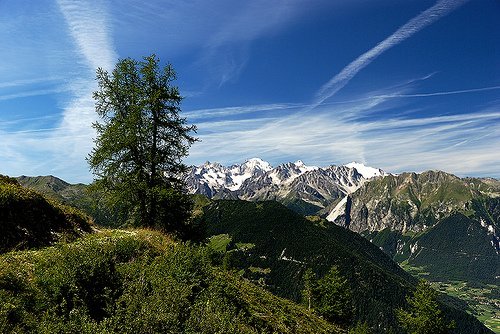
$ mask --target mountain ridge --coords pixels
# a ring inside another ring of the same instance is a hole
[[[310,214],[326,208],[331,202],[355,191],[367,180],[387,175],[383,170],[365,166],[359,163],[351,163],[347,165],[321,167],[305,165],[301,160],[281,164],[275,167],[259,158],[252,158],[240,165],[237,164],[227,167],[220,164],[207,162],[201,165],[192,167],[186,175],[185,180],[189,193],[203,194],[210,198],[237,198],[245,200],[277,200],[303,214]]]
[[[337,266],[341,275],[349,278],[348,282],[353,292],[354,321],[368,322],[374,333],[385,333],[396,326],[395,309],[405,306],[405,296],[418,281],[402,269],[376,246],[356,233],[321,220],[316,221],[308,220],[282,205],[274,201],[253,202],[237,200],[213,200],[204,204],[203,214],[198,217],[212,243],[224,255],[225,263],[241,273],[246,278],[280,296],[300,302],[304,285],[304,273],[309,268],[319,277],[323,276],[333,265]],[[457,319],[458,333],[479,333],[483,330],[473,325],[469,316],[464,317],[465,304],[443,295],[440,301],[441,306],[450,319]]]

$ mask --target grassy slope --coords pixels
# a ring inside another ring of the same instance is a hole
[[[79,209],[91,216],[96,223],[102,226],[115,227],[119,227],[123,225],[124,217],[119,216],[119,208],[113,208],[106,204],[102,195],[98,192],[90,192],[89,186],[84,184],[70,184],[54,176],[38,176],[34,177],[22,176],[15,179],[23,186],[36,191],[51,199]]]
[[[432,278],[438,280],[455,279],[453,280],[486,281],[495,282],[495,277],[500,276],[500,258],[491,244],[492,236],[487,234],[477,221],[471,219],[461,214],[454,214],[439,223],[417,239],[418,244],[415,253],[410,256],[409,263],[414,266],[421,266],[432,273]]]
[[[235,275],[214,266],[207,248],[180,244],[159,233],[145,230],[120,231],[116,230],[102,232],[86,236],[73,243],[63,244],[35,251],[12,252],[0,256],[0,332],[79,333],[154,333],[158,332],[179,333],[342,333],[342,329],[315,316],[302,307],[273,295]]]
[[[348,278],[350,286],[353,291],[356,320],[366,321],[379,327],[382,332],[395,325],[394,310],[405,305],[405,296],[415,284],[415,280],[398,266],[376,247],[357,234],[333,225],[326,228],[315,225],[275,202],[216,201],[205,207],[205,213],[201,219],[207,230],[207,235],[228,235],[225,247],[232,249],[230,262],[244,270],[245,275],[264,285],[269,290],[279,295],[299,302],[303,285],[302,276],[306,268],[312,268],[319,277],[323,276],[332,265],[338,265],[343,275]],[[449,306],[446,312],[457,320],[461,333],[487,332],[476,320]],[[239,249],[238,244],[252,245],[245,250]]]
[[[494,247],[496,240],[485,227],[481,227],[481,222],[494,226],[498,231],[500,222],[500,198],[492,197],[499,192],[498,181],[489,179],[479,179],[473,178],[461,179],[445,172],[429,171],[421,174],[407,173],[375,180],[367,184],[354,195],[358,202],[368,203],[372,200],[382,200],[377,207],[371,209],[375,215],[380,211],[379,216],[386,214],[383,208],[390,208],[389,214],[393,216],[392,220],[397,222],[406,221],[408,225],[429,226],[423,232],[402,234],[389,226],[383,230],[361,233],[399,262],[408,261],[415,266],[425,266],[433,279],[461,280],[495,282],[495,277],[499,276],[498,268],[500,259]],[[418,253],[409,251],[417,242],[420,247]]]
[[[6,177],[0,177],[0,225],[2,233],[0,235],[0,252],[7,251],[13,249],[21,249],[44,246],[62,238],[73,239],[85,232],[90,232],[91,228],[89,218],[79,211],[70,207],[62,205],[54,201],[49,200],[37,192],[22,187],[13,179]]]

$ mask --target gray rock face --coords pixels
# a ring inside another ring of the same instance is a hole
[[[352,196],[352,205],[350,213],[351,222],[349,226],[351,230],[359,232],[366,231],[379,231],[386,228],[403,233],[410,232],[421,232],[452,213],[457,211],[466,212],[472,200],[494,194],[498,189],[481,179],[474,179],[470,178],[462,179],[451,174],[439,171],[428,171],[420,174],[412,173],[403,173],[399,175],[388,175],[383,178],[376,179],[372,182],[363,184]]]
[[[260,200],[276,200],[284,202],[297,201],[313,205],[319,208],[326,208],[334,202],[352,193],[369,180],[379,175],[386,175],[383,171],[374,169],[358,164],[352,167],[334,165],[323,168],[312,166],[307,166],[301,161],[286,163],[273,168],[265,161],[256,158],[251,159],[240,165],[235,165],[228,167],[223,166],[217,163],[206,163],[200,166],[192,167],[185,179],[190,193],[204,194],[209,197],[226,198],[238,198],[251,201]],[[367,168],[371,174],[363,175],[357,169],[361,167],[365,173]]]

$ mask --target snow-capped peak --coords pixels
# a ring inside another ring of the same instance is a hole
[[[314,166],[309,166],[305,165],[303,161],[302,160],[298,160],[293,164],[300,170],[301,174],[306,172],[309,171],[314,170],[316,170],[320,167]]]
[[[255,169],[259,169],[263,171],[268,171],[272,169],[273,167],[267,162],[259,158],[252,158],[245,161],[246,162],[241,165],[249,169],[253,170]]]
[[[232,184],[228,185],[227,188],[232,191],[238,190],[240,188],[244,181],[253,176],[267,172],[274,168],[267,162],[259,158],[252,158],[247,160],[241,165],[233,165],[230,169],[228,175],[232,182]]]
[[[356,190],[366,181],[374,177],[388,175],[381,170],[366,166],[360,163],[353,162],[343,166],[316,167],[307,165],[301,160],[282,164],[274,168],[267,162],[259,158],[251,158],[241,164],[237,164],[227,167],[219,163],[207,162],[199,166],[194,166],[186,177],[186,181],[190,192],[205,194],[210,197],[217,193],[227,190],[234,192],[239,191],[238,196],[246,197],[257,196],[256,194],[265,193],[272,198],[276,195],[282,196],[293,189],[290,187],[297,187],[294,191],[306,193],[305,198],[314,197],[316,187],[323,199],[332,196],[332,192],[339,191],[346,194],[350,194]]]
[[[351,168],[355,168],[365,179],[369,179],[374,177],[381,176],[385,175],[385,172],[380,169],[375,168],[367,166],[366,166],[362,163],[352,162],[350,163],[345,165],[346,167]]]

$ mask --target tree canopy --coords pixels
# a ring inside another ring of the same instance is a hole
[[[94,148],[88,158],[89,165],[95,176],[94,188],[105,192],[107,201],[112,205],[117,205],[123,209],[123,216],[142,226],[154,226],[171,231],[176,230],[176,226],[188,217],[190,206],[189,200],[183,195],[183,185],[181,177],[186,168],[182,161],[188,154],[189,148],[197,139],[191,135],[196,131],[196,126],[187,124],[187,119],[180,117],[180,105],[182,98],[177,87],[173,85],[176,75],[172,66],[168,64],[162,68],[159,60],[154,54],[139,61],[129,58],[119,60],[111,74],[101,68],[97,69],[98,90],[94,92],[95,106],[100,121],[93,124],[97,134]]]
[[[303,294],[304,300],[309,309],[313,308],[315,312],[330,321],[346,324],[350,322],[353,314],[352,297],[352,292],[346,278],[340,272],[337,266],[333,266],[321,279],[315,281],[315,273],[310,269],[306,270],[304,274],[304,287]]]
[[[425,334],[429,333],[442,334],[449,333],[455,326],[453,322],[447,323],[442,316],[442,312],[439,308],[437,300],[437,293],[425,280],[421,280],[418,284],[413,296],[406,298],[409,305],[409,310],[398,309],[397,314],[397,318],[401,325],[408,333],[417,334]]]

